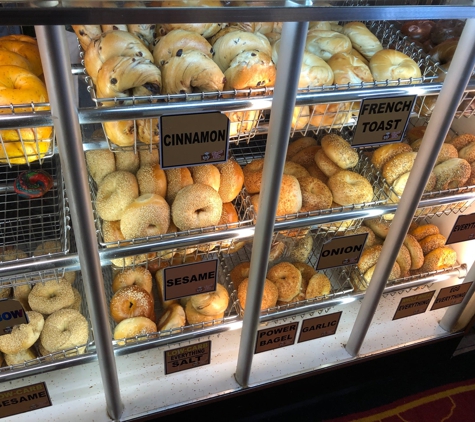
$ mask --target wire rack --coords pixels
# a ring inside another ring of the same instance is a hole
[[[236,321],[239,316],[237,308],[237,294],[220,261],[218,261],[218,283],[223,285],[228,292],[230,298],[228,307],[224,313],[224,317],[206,322],[195,324],[188,324],[182,327],[159,331],[155,333],[141,334],[130,338],[114,340],[114,344],[118,347],[125,347],[139,343],[161,339],[165,339],[173,342],[176,335],[191,333],[201,330],[205,327],[222,326]],[[112,286],[112,282],[116,274],[121,271],[111,267],[103,268],[103,274],[107,300],[110,301],[113,296]],[[154,276],[152,292],[154,298],[156,321],[159,320],[164,311],[164,307],[159,298],[158,285]],[[218,254],[214,253],[202,258],[201,261],[211,259],[218,259]],[[110,315],[110,322],[112,333],[117,325],[117,324]],[[147,268],[147,262],[143,265]]]
[[[32,128],[17,128],[0,130],[0,163],[12,166],[18,164],[29,164],[38,160],[41,164],[44,160],[53,156],[55,144],[55,134],[54,127],[36,127]],[[49,103],[32,103],[18,105],[0,106],[0,115],[14,117],[15,115],[27,113],[33,115],[38,111],[42,111],[49,110]]]
[[[370,182],[373,187],[374,194],[373,201],[366,203],[358,204],[354,204],[347,206],[338,206],[330,209],[313,211],[285,215],[276,217],[276,222],[283,222],[323,215],[339,214],[346,211],[352,211],[358,209],[366,209],[385,204],[389,199],[386,193],[381,174],[379,174],[363,151],[359,151],[359,161],[356,167],[349,169],[365,177]],[[256,159],[263,158],[265,153],[266,143],[266,138],[259,137],[254,139],[250,144],[239,144],[232,147],[233,156],[240,165],[244,166]],[[288,234],[292,236],[296,236],[309,230],[318,228],[322,230],[333,232],[345,231],[351,228],[357,228],[361,223],[362,219],[351,219],[353,220],[339,221],[316,226],[309,226],[304,228],[291,230]],[[321,133],[316,136],[317,142],[326,134]]]
[[[303,307],[316,306],[334,299],[340,298],[351,293],[353,288],[349,280],[349,267],[341,267],[333,269],[321,270],[319,272],[324,273],[330,281],[331,285],[331,290],[328,295],[317,297],[296,302],[290,302],[285,304],[281,302],[277,306],[263,310],[261,314],[278,316],[280,312]],[[252,249],[252,245],[248,245],[235,253],[222,256],[223,264],[228,275],[233,268],[242,263],[246,262],[250,262]],[[317,234],[312,233],[310,234],[314,239],[314,244],[306,263],[315,268],[318,261],[321,248],[326,238]],[[288,253],[292,248],[292,242],[287,239],[286,248],[282,256],[269,264],[269,269],[277,263],[286,261],[291,262],[288,258]],[[240,315],[244,315],[244,310],[238,299],[237,305]]]
[[[70,220],[64,184],[60,167],[59,158],[56,156],[45,160],[41,163],[37,162],[29,164],[31,168],[44,170],[52,176],[54,183],[52,189],[40,198],[29,199],[20,197],[13,189],[13,183],[20,173],[25,170],[25,166],[0,167],[0,196],[2,204],[0,211],[0,261],[9,261],[20,264],[22,260],[31,257],[39,257],[60,254],[64,255],[68,252],[70,243]],[[42,277],[47,277],[46,273]]]
[[[471,193],[475,193],[475,186],[471,185],[471,186],[468,185],[458,188],[428,192],[423,193],[420,201],[435,199],[441,199],[455,196],[455,198],[449,203],[444,203],[428,206],[422,206],[417,209],[414,216],[414,221],[418,221],[423,219],[446,215],[463,213],[475,201],[475,197],[468,199],[463,199],[457,200],[456,196]],[[398,203],[401,198],[381,175],[381,179],[383,183],[384,189],[389,195],[389,203]],[[409,121],[408,130],[413,127],[424,126],[428,124],[428,118],[414,118]],[[454,137],[460,134],[451,128],[448,135]]]
[[[437,67],[423,51],[405,38],[401,36],[395,25],[381,21],[367,23],[368,28],[379,38],[384,48],[391,48],[403,52],[417,62],[422,72],[422,77],[405,80],[377,81],[370,83],[324,86],[316,88],[300,88],[297,94],[315,94],[320,92],[395,85],[424,84],[433,82],[437,77]],[[345,126],[354,127],[357,121],[357,116],[359,112],[359,100],[341,103],[331,103],[297,107],[294,112],[291,137],[298,133],[305,135],[309,133],[317,133],[322,130],[340,129]],[[88,90],[96,107],[107,109],[126,105],[132,107],[143,104],[153,104],[183,102],[184,108],[186,103],[192,101],[205,101],[209,100],[253,98],[261,97],[272,98],[273,88],[267,88],[201,93],[161,95],[142,97],[98,98],[91,78],[87,76]],[[150,139],[153,139],[151,148],[156,148],[158,143],[158,119],[148,119],[146,124],[144,120],[125,120],[114,123],[130,135],[128,146],[119,146],[110,138],[112,122],[103,125],[109,147],[112,151],[144,149],[150,147]],[[230,142],[248,142],[257,134],[267,133],[270,114],[269,110],[226,112],[230,120]],[[147,127],[147,136],[142,139],[140,127]]]
[[[102,229],[103,221],[98,215],[95,207],[97,190],[97,185],[90,176],[89,180],[90,184],[92,202],[99,245],[104,248],[122,248],[130,245],[172,240],[180,241],[184,240],[188,237],[217,232],[252,226],[254,221],[254,213],[249,196],[243,187],[240,193],[232,202],[238,215],[239,222],[189,230],[142,238],[119,240],[115,242],[105,242]],[[149,260],[157,259],[158,263],[172,259],[172,257],[178,254],[192,255],[205,257],[212,253],[218,252],[223,253],[230,253],[239,246],[242,240],[229,239],[220,241],[204,242],[196,246],[190,247],[174,247],[158,253],[154,253],[132,256],[128,258],[121,258],[115,259],[111,262],[115,267],[122,268],[125,266],[133,266]]]

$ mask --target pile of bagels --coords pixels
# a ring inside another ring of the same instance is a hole
[[[47,91],[43,79],[43,71],[37,41],[32,37],[25,35],[9,35],[0,38],[0,106],[8,106],[0,109],[0,114],[8,114],[12,112],[9,107],[13,105],[21,105],[25,107],[15,107],[15,113],[27,112],[34,112],[30,104],[49,103]],[[44,156],[50,149],[53,133],[53,127],[38,127],[36,128],[8,129],[0,131],[0,139],[2,143],[0,150],[0,163],[22,164],[38,160]],[[50,110],[48,106],[34,107],[34,111]]]
[[[372,184],[363,176],[355,171],[360,159],[359,155],[344,138],[334,133],[323,136],[320,142],[311,137],[300,138],[290,143],[288,147],[277,207],[276,215],[280,216],[321,210],[350,205],[367,203],[373,201],[374,191]],[[251,197],[251,202],[257,215],[259,211],[259,195],[261,188],[264,159],[260,158],[252,161],[243,167],[244,181],[244,186]]]
[[[117,25],[110,27],[75,25],[74,29],[85,52],[84,61],[86,71],[95,85],[97,98],[121,100],[126,97],[136,97],[135,102],[140,102],[141,98],[156,94],[190,94],[196,92],[211,92],[236,90],[238,96],[241,90],[257,89],[255,93],[264,92],[266,87],[274,86],[279,53],[282,24],[274,22],[251,23],[183,24],[143,25],[143,32],[129,25]],[[307,36],[299,83],[299,87],[316,87],[336,84],[343,85],[377,81],[409,81],[413,78],[421,78],[421,72],[417,63],[404,53],[391,49],[386,49],[372,32],[362,22],[349,22],[342,26],[335,22],[319,21],[310,23]],[[132,121],[108,122],[103,126],[111,142],[120,146],[131,146],[137,140],[146,144],[158,142],[157,119]],[[347,122],[352,115],[350,103],[337,104],[323,104],[296,108],[293,121],[293,128],[300,129],[310,124],[314,126],[329,125]],[[259,117],[257,112],[227,113],[231,121],[231,136],[254,128]],[[110,102],[103,100],[105,106]]]
[[[0,356],[7,365],[17,365],[35,359],[40,356],[47,356],[53,353],[74,349],[67,353],[73,354],[84,353],[89,337],[89,323],[81,313],[82,296],[73,285],[76,279],[76,272],[68,272],[56,279],[43,280],[31,278],[15,281],[14,287],[1,287],[0,292],[0,297],[4,299],[10,298],[19,301],[28,316],[29,323],[13,326],[11,333],[0,335]],[[40,256],[61,251],[61,245],[55,241],[44,241],[33,251],[32,256]],[[29,257],[24,251],[12,247],[2,248],[1,261],[11,261]]]
[[[185,297],[179,300],[164,300],[164,269],[167,267],[201,261],[201,256],[184,256],[176,257],[170,261],[162,262],[159,267],[152,269],[145,266],[135,266],[117,271],[113,277],[112,288],[113,295],[110,301],[110,311],[112,319],[116,322],[113,335],[120,346],[126,343],[125,339],[140,340],[140,336],[144,336],[159,332],[166,334],[187,325],[212,323],[223,319],[228,308],[230,298],[227,289],[221,284],[217,283],[215,291]],[[153,287],[154,277],[158,294],[158,304],[155,303]]]
[[[241,166],[232,158],[221,164],[206,164],[201,166],[176,168],[163,170],[158,163],[158,152],[145,150],[137,152],[123,151],[114,153],[109,150],[92,150],[86,152],[86,162],[90,175],[97,186],[95,209],[102,222],[102,238],[108,247],[127,244],[127,240],[145,238],[209,227],[220,226],[224,228],[239,221],[239,215],[233,202],[241,194],[244,178]],[[114,259],[113,263],[120,267],[153,259],[158,254],[152,253],[138,257]],[[172,258],[176,250],[159,252],[159,256],[163,259]],[[186,252],[191,253],[197,248],[188,248]],[[224,241],[220,246],[230,246]]]
[[[458,188],[475,184],[475,136],[471,134],[465,134],[454,136],[449,134],[441,148],[434,167],[425,188],[425,192],[435,192]],[[385,145],[378,148],[371,154],[371,161],[375,168],[380,171],[386,182],[390,187],[389,195],[394,202],[398,202],[404,190],[419,149],[427,126],[415,126],[407,131],[406,136],[409,143],[398,143]],[[392,218],[392,214],[386,218]]]
[[[446,238],[435,224],[427,223],[419,224],[413,221],[403,242],[389,276],[388,281],[400,279],[416,275],[420,275],[453,267],[457,261],[457,255],[454,249],[446,245]],[[390,223],[382,219],[365,219],[362,226],[355,231],[355,233],[367,233],[368,235],[366,243],[357,266],[365,284],[358,281],[358,277],[352,277],[353,286],[359,290],[365,290],[373,275],[376,264],[379,259],[383,245],[389,231]]]

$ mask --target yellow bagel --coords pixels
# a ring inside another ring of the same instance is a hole
[[[0,48],[4,48],[20,55],[27,59],[30,63],[32,68],[33,73],[37,76],[41,76],[43,72],[39,50],[35,40],[33,38],[29,37],[22,36],[21,38],[9,35],[5,37],[0,38]]]

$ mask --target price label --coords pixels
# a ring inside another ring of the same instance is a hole
[[[5,299],[0,301],[0,334],[6,334],[10,333],[13,326],[23,324],[28,324],[29,322],[27,315],[23,308],[21,304],[18,300],[10,299]]]
[[[366,232],[361,234],[339,237],[334,238],[324,244],[320,253],[316,267],[317,270],[357,264],[359,260],[365,244],[368,235]]]
[[[212,259],[210,260],[170,267],[165,267],[163,271],[164,293],[163,297],[165,301],[177,299],[202,293],[211,292],[216,290],[217,279],[218,259]]]
[[[52,406],[52,403],[47,390],[45,383],[41,382],[33,385],[26,386],[0,392],[0,418],[4,418],[47,407]]]
[[[319,338],[332,335],[336,333],[341,316],[342,312],[335,313],[329,314],[308,319],[303,321],[299,336],[298,343],[299,343]]]
[[[402,318],[424,313],[427,309],[435,291],[431,291],[424,293],[415,295],[402,298],[399,304],[395,314],[393,320],[401,319]]]
[[[371,145],[397,142],[402,140],[416,97],[417,96],[410,96],[383,98],[378,98],[364,99],[360,106],[360,111],[354,136],[352,142],[352,146],[356,146]]]
[[[165,363],[165,373],[166,375],[210,364],[211,356],[211,341],[206,341],[204,342],[195,344],[170,350],[166,350],[164,353]]]
[[[431,308],[431,311],[447,307],[461,303],[466,295],[472,284],[472,282],[468,282],[456,286],[448,287],[441,289],[434,302]]]
[[[257,331],[257,339],[256,343],[255,354],[288,346],[295,344],[297,330],[298,326],[298,322],[270,328]]]
[[[475,213],[467,215],[462,215],[458,217],[450,234],[446,241],[446,245],[465,241],[475,239]]]
[[[171,168],[224,162],[227,160],[229,128],[229,120],[226,115],[219,112],[210,112],[208,113],[187,114],[179,115],[165,115],[160,117],[160,164],[162,168],[167,169]]]

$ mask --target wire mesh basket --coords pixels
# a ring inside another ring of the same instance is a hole
[[[13,186],[16,178],[25,170],[25,166],[0,167],[2,206],[0,212],[0,230],[1,246],[0,261],[9,261],[13,264],[21,264],[22,260],[32,257],[39,258],[46,256],[64,255],[68,252],[70,244],[70,223],[69,210],[60,166],[59,157],[55,156],[42,162],[31,163],[29,168],[45,171],[50,174],[54,182],[51,190],[41,197],[29,199],[21,197],[14,191]],[[57,274],[57,270],[51,270],[53,278]],[[48,277],[48,272],[46,272],[39,277]]]
[[[46,159],[52,157],[54,153],[55,141],[55,134],[54,127],[46,126],[44,127],[22,128],[16,128],[0,130],[0,164],[5,164],[12,166],[22,164],[29,164],[38,161],[41,163]],[[16,115],[22,115],[29,114],[33,116],[38,111],[49,110],[49,103],[33,103],[31,104],[25,104],[4,106],[0,105],[0,115],[14,119]]]
[[[175,337],[179,335],[192,333],[200,330],[206,327],[212,327],[223,326],[235,322],[239,316],[236,303],[237,299],[236,293],[232,284],[226,274],[223,265],[218,259],[217,277],[218,283],[224,286],[229,296],[229,300],[227,308],[222,316],[212,317],[203,322],[191,324],[187,321],[184,326],[162,330],[145,334],[139,334],[135,336],[127,338],[116,338],[113,343],[119,347],[127,346],[159,339],[164,339],[173,342]],[[166,307],[162,301],[158,279],[155,274],[153,280],[152,295],[154,299],[154,313],[155,317],[154,322],[157,322],[157,327],[160,319],[166,311]],[[123,270],[108,267],[103,269],[104,281],[106,289],[107,300],[110,301],[114,294],[112,288],[112,284],[115,276]],[[205,257],[200,257],[196,258],[196,262],[202,262],[208,260],[217,260],[219,254],[213,253]],[[182,258],[173,260],[172,265],[174,266],[194,261],[183,255]],[[190,296],[174,301],[184,308],[186,308],[186,303]],[[112,333],[118,325],[110,314],[110,321]],[[149,262],[142,265],[147,268]]]

